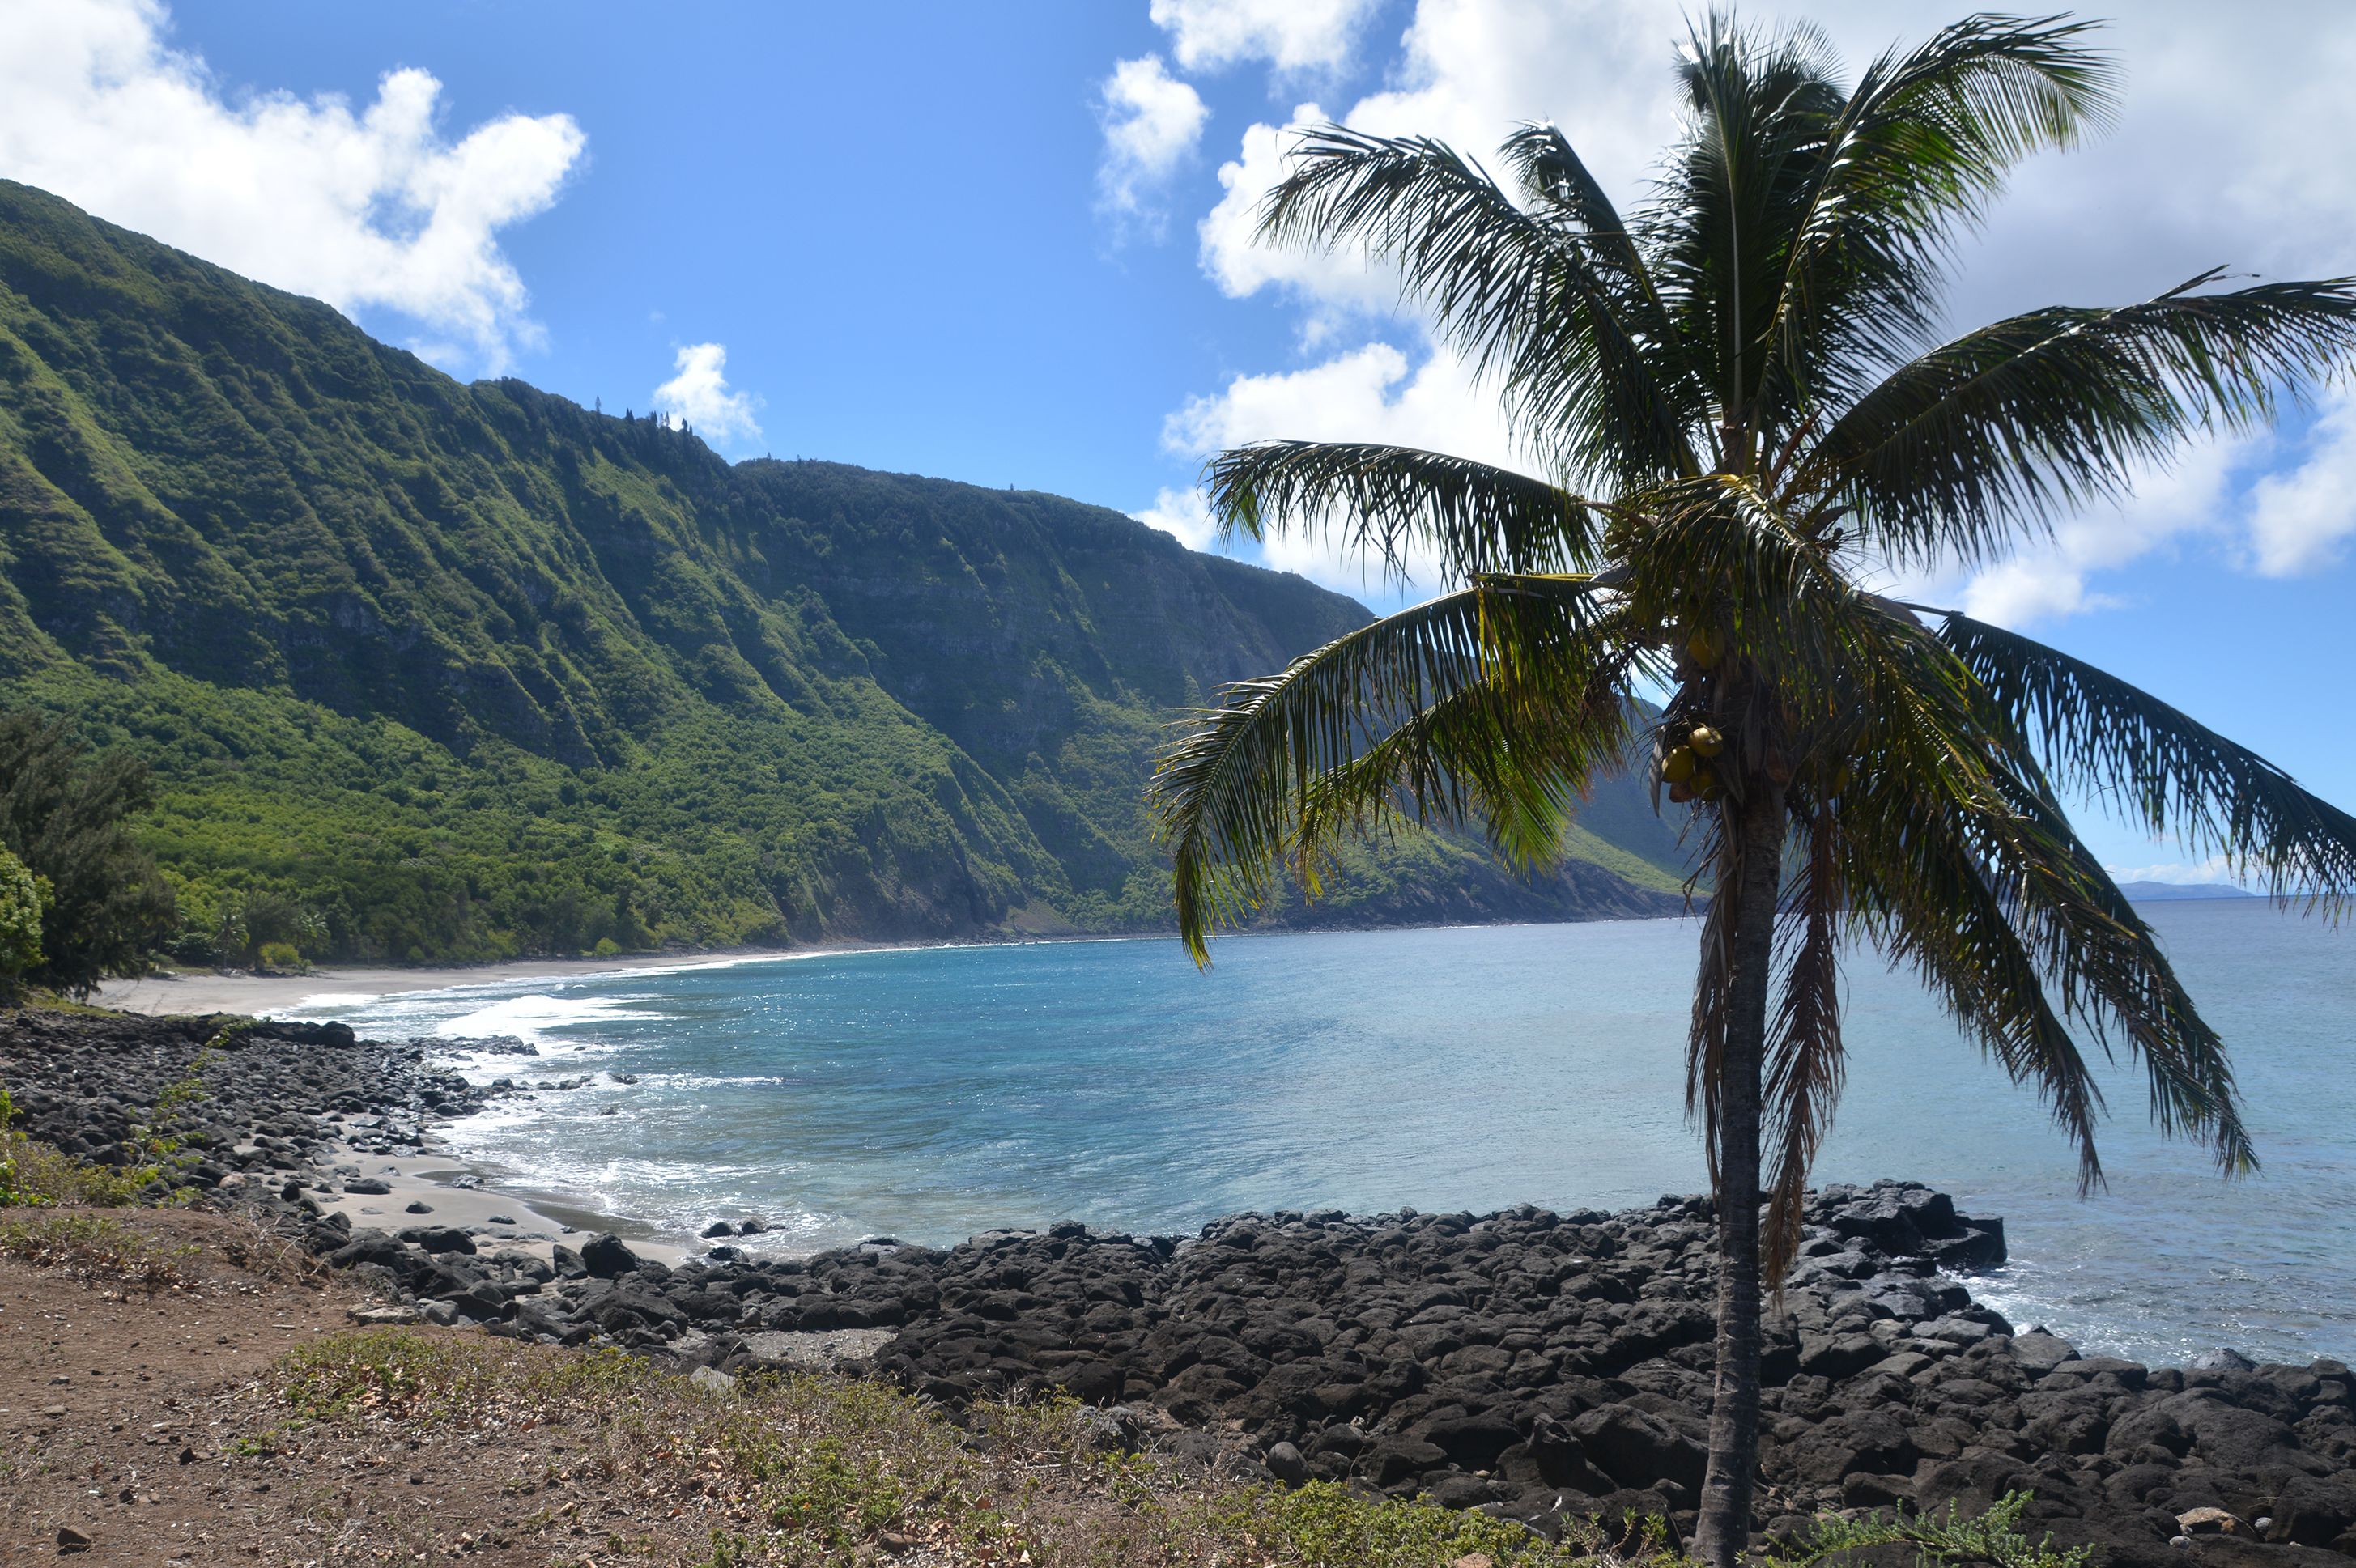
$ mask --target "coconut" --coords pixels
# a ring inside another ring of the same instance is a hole
[[[1724,739],[1715,728],[1708,724],[1696,725],[1690,733],[1687,742],[1696,755],[1704,758],[1715,758],[1724,750]]]
[[[1680,745],[1671,750],[1664,759],[1661,769],[1661,776],[1672,784],[1685,783],[1692,777],[1697,763],[1695,752],[1687,746]]]

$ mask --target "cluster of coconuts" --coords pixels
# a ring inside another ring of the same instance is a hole
[[[1668,785],[1669,799],[1679,804],[1697,799],[1707,802],[1717,797],[1724,787],[1711,761],[1722,754],[1726,742],[1720,731],[1706,721],[1692,725],[1683,741],[1667,751],[1661,764],[1661,777]]]

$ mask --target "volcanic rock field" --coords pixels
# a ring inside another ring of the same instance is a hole
[[[1563,1516],[1654,1517],[1687,1531],[1702,1472],[1712,1357],[1711,1207],[1692,1197],[1620,1212],[1237,1214],[1184,1238],[1129,1236],[1073,1224],[981,1235],[946,1250],[878,1240],[807,1258],[751,1255],[732,1240],[674,1267],[601,1234],[536,1255],[479,1228],[425,1223],[358,1229],[320,1204],[366,1175],[367,1156],[414,1154],[435,1121],[468,1113],[495,1094],[431,1068],[420,1047],[357,1040],[344,1027],[24,1013],[0,1020],[0,1079],[14,1093],[22,1129],[87,1158],[123,1164],[156,1099],[197,1065],[204,1090],[166,1130],[185,1140],[187,1179],[226,1203],[260,1208],[313,1251],[381,1285],[391,1316],[479,1324],[490,1333],[570,1345],[613,1344],[724,1376],[815,1363],[891,1381],[954,1408],[977,1398],[1062,1390],[1093,1406],[1106,1445],[1149,1446],[1289,1485],[1318,1478],[1509,1516],[1551,1534]],[[2117,1563],[2356,1557],[2356,1380],[2340,1361],[2259,1366],[2224,1349],[2177,1369],[2092,1355],[1974,1302],[1965,1279],[2004,1263],[2003,1226],[1916,1184],[1823,1189],[1810,1203],[1804,1254],[1770,1314],[1759,1527],[1773,1539],[1825,1509],[1982,1508],[2024,1490],[2030,1530]]]

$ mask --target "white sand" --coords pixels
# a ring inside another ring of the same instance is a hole
[[[643,955],[605,958],[524,960],[473,966],[319,968],[302,976],[194,973],[108,983],[91,999],[99,1006],[151,1015],[229,1013],[265,1018],[293,1011],[307,999],[323,996],[375,997],[528,979],[569,978],[703,964],[726,964],[808,955],[834,949],[814,948],[691,955]]]
[[[428,1152],[414,1157],[394,1157],[338,1148],[327,1161],[327,1167],[383,1180],[391,1190],[384,1194],[308,1192],[325,1211],[344,1213],[355,1227],[397,1232],[412,1226],[447,1225],[468,1231],[480,1226],[487,1232],[473,1239],[485,1254],[509,1247],[547,1259],[559,1241],[575,1247],[600,1231],[616,1230],[634,1252],[675,1266],[688,1255],[687,1247],[552,1198],[525,1196],[487,1185],[470,1189],[449,1185],[457,1177],[475,1173],[464,1162],[445,1153]],[[428,1205],[428,1213],[409,1212],[412,1201]],[[274,1172],[268,1179],[274,1184],[285,1177]]]

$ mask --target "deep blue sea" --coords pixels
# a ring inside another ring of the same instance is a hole
[[[1483,1211],[1517,1203],[1615,1208],[1703,1186],[1704,1159],[1682,1108],[1682,1045],[1697,928],[1683,921],[1231,937],[1200,974],[1169,939],[838,954],[307,1002],[380,1038],[522,1036],[544,1056],[473,1063],[474,1077],[597,1075],[588,1087],[509,1102],[451,1130],[455,1149],[532,1193],[557,1194],[684,1238],[715,1217],[760,1213],[778,1227],[762,1245],[802,1250],[882,1234],[940,1244],[982,1230],[1072,1218],[1139,1232],[1182,1232],[1241,1209]],[[2041,1322],[2091,1348],[2166,1361],[2224,1344],[2266,1359],[2356,1354],[2356,935],[2252,901],[2155,904],[2145,912],[2236,1060],[2265,1173],[2222,1182],[2198,1146],[2164,1141],[2147,1127],[2145,1088],[2125,1067],[2108,1076],[2107,1192],[2080,1200],[2070,1150],[2029,1093],[1982,1060],[1911,980],[1862,957],[1849,968],[1850,1083],[1817,1179],[1921,1179],[2008,1222],[2014,1262],[1972,1287],[2023,1326]]]

